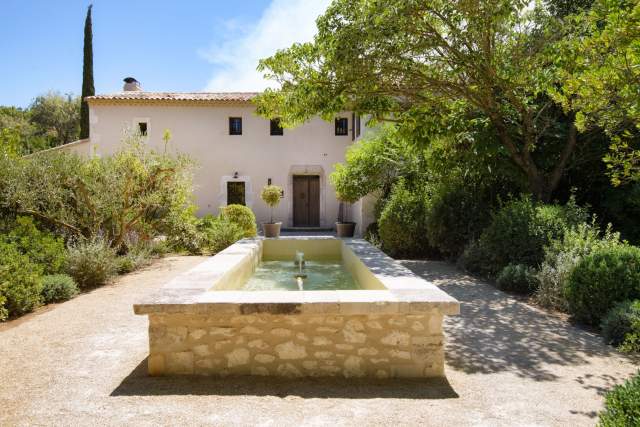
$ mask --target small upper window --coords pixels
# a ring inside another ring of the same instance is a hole
[[[229,135],[242,135],[242,118],[240,117],[230,117],[229,120]]]
[[[139,122],[138,124],[138,128],[140,135],[145,136],[147,136],[148,130],[148,123],[146,122]]]
[[[283,129],[280,124],[280,119],[275,118],[277,119],[271,119],[270,122],[270,135],[275,136],[282,136],[283,134]]]
[[[341,136],[348,135],[348,119],[346,118],[336,118],[335,121],[335,135],[337,136]]]

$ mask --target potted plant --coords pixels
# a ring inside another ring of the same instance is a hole
[[[264,235],[266,237],[279,237],[282,222],[274,222],[273,217],[273,211],[275,207],[277,207],[281,200],[282,196],[282,188],[275,185],[266,185],[261,192],[261,198],[270,208],[270,222],[262,224]]]
[[[349,220],[350,207],[349,205],[355,201],[347,199],[338,195],[340,200],[339,210],[338,217],[338,222],[336,222],[336,233],[337,237],[353,237],[355,229],[356,223]]]

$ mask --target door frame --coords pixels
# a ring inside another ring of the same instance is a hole
[[[320,176],[307,174],[307,175],[292,175],[293,191],[292,195],[293,199],[293,215],[294,227],[320,227]],[[305,224],[296,224],[296,199],[297,195],[295,181],[302,181],[304,187],[306,184],[306,208],[304,210],[306,214],[306,219]],[[311,183],[317,184],[317,193],[314,194],[318,197],[312,203],[311,192],[312,187]],[[311,223],[311,218],[317,219],[317,223],[313,224]]]
[[[293,227],[293,175],[312,175],[319,176],[320,193],[319,198],[319,221],[320,227],[327,227],[326,218],[326,195],[327,188],[326,179],[326,175],[323,167],[319,165],[291,165],[287,178],[287,181],[285,195],[292,195],[285,198],[287,205],[287,227]]]

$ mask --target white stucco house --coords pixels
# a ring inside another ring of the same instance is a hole
[[[257,116],[251,100],[258,94],[246,92],[206,93],[145,92],[134,78],[127,78],[122,92],[87,97],[90,111],[90,138],[62,146],[58,149],[85,155],[108,155],[120,149],[124,133],[131,129],[140,131],[149,145],[161,149],[164,144],[162,139],[165,128],[171,131],[170,149],[190,155],[197,163],[194,179],[195,202],[198,206],[200,215],[208,213],[217,214],[220,206],[235,203],[245,204],[254,211],[259,223],[269,219],[269,209],[259,197],[262,187],[270,183],[284,188],[284,198],[275,212],[275,217],[282,222],[284,228],[332,229],[339,216],[340,203],[328,179],[334,164],[344,161],[345,150],[362,135],[364,127],[357,115],[350,113],[339,114],[332,123],[315,118],[294,129],[281,129],[276,122]],[[361,234],[371,221],[371,203],[366,200],[350,206],[351,219],[357,222],[356,234]]]

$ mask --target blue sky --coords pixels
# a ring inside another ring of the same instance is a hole
[[[293,42],[310,40],[315,32],[315,18],[328,6],[329,0],[114,0],[93,0],[94,73],[96,93],[121,91],[123,77],[130,76],[136,77],[147,91],[208,91],[260,90],[268,85],[255,70],[257,60],[289,45]],[[3,0],[0,13],[0,105],[28,106],[34,97],[50,90],[79,94],[81,89],[83,33],[84,19],[89,0]]]

